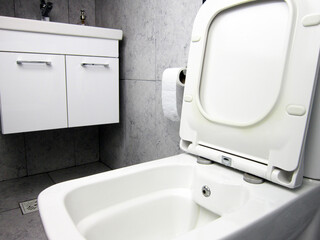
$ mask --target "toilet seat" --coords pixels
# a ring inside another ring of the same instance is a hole
[[[320,24],[315,20],[320,14],[320,2],[316,0],[299,1],[295,0],[279,1],[215,0],[206,2],[204,7],[200,9],[194,23],[188,63],[188,72],[185,86],[180,128],[181,148],[185,151],[261,177],[290,188],[301,186],[303,174],[303,155],[304,145],[316,82],[317,67],[320,41]]]

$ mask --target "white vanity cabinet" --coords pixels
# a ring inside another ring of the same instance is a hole
[[[9,133],[48,129],[61,128],[67,127],[66,91],[65,90],[65,65],[64,56],[60,55],[33,54],[0,52],[0,74],[1,124],[3,133]]]
[[[39,21],[5,17],[0,17],[0,96],[1,126],[3,134],[92,125],[115,123],[119,122],[119,74],[118,41],[122,39],[122,31],[118,30]]]
[[[119,122],[119,88],[118,59],[116,58],[88,57],[76,56],[66,56],[67,76],[68,112],[69,127],[111,123]]]

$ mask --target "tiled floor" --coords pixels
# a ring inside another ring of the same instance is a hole
[[[44,231],[38,211],[24,215],[23,216],[18,203],[20,202],[37,198],[38,194],[47,187],[60,182],[90,175],[110,170],[107,166],[100,162],[94,162],[96,163],[87,164],[75,167],[64,169],[42,174],[16,179],[0,182],[0,239],[11,240],[43,240],[47,239]]]

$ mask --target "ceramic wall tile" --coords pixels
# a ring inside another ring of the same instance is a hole
[[[105,9],[105,4],[109,3],[107,2],[109,1],[101,0],[95,0],[95,20],[96,26],[101,27],[103,27],[103,18],[101,17],[105,14],[104,7]]]
[[[167,68],[172,67],[183,67],[187,65],[187,61],[193,23],[196,14],[201,5],[202,1],[200,0],[182,0],[178,1],[164,0],[156,1],[155,22],[156,52],[156,79],[161,80],[163,71]]]
[[[155,49],[154,26],[154,7],[156,0],[133,1],[131,0],[113,0],[109,1],[97,1],[97,18],[99,18],[98,22],[99,26],[105,27],[122,29],[124,37],[120,44],[120,78],[128,80],[153,80],[155,77]]]
[[[74,142],[73,135],[73,129],[63,129],[61,130],[54,130],[37,132],[27,133],[25,134],[26,144],[26,152],[28,172],[29,175],[46,172],[68,167],[75,166]]]
[[[69,0],[69,23],[76,24],[81,24],[80,17],[80,10],[85,10],[86,20],[84,25],[95,26],[95,0]]]
[[[113,169],[152,160],[156,158],[156,147],[157,143],[155,113],[155,81],[147,81],[123,80],[121,89],[124,101],[122,108],[123,113],[122,118],[123,121],[119,124],[110,125],[101,127],[100,138],[100,148],[101,160]]]
[[[114,169],[127,166],[125,164],[126,151],[125,144],[125,126],[123,120],[118,124],[104,125],[100,127],[100,160],[112,169]]]
[[[112,169],[120,168],[125,166],[125,162],[124,160],[126,156],[125,137],[126,118],[125,107],[126,103],[125,102],[125,81],[120,81],[120,123],[114,124],[104,125],[100,126],[100,148],[99,146],[100,152],[100,160]]]
[[[68,23],[69,21],[69,7],[68,0],[51,0],[52,3],[53,1],[53,8],[50,14],[49,13],[50,19],[50,21],[57,22]]]
[[[156,159],[156,146],[158,140],[156,136],[155,105],[155,81],[125,81],[125,108],[126,116],[125,120],[126,124],[125,138],[126,156],[124,160],[127,166]]]
[[[7,16],[14,17],[14,0],[0,0],[0,16]]]
[[[170,156],[181,153],[179,145],[180,140],[179,133],[180,121],[175,122],[170,120],[164,116],[162,108],[161,87],[162,81],[156,81],[156,122],[157,144],[156,152],[157,154],[157,158],[162,158]],[[178,104],[178,111],[181,110],[182,100]],[[181,96],[184,92],[179,92]]]
[[[96,22],[96,26],[100,27],[113,28],[121,28],[123,24],[119,21],[118,16],[122,15],[121,14],[121,7],[124,3],[123,0],[96,0],[95,2],[96,6],[95,10]]]
[[[106,162],[113,168],[120,167],[180,153],[179,142],[179,123],[171,121],[163,117],[161,102],[161,82],[154,80],[159,80],[165,68],[170,67],[185,66],[187,62],[188,51],[194,17],[202,2],[201,0],[184,0],[178,1],[160,0],[156,1],[118,0],[111,0],[107,1],[96,0],[96,22],[99,26],[117,28],[124,30],[124,40],[120,42],[120,60],[121,76],[125,86],[122,91],[125,96],[123,108],[125,118],[123,124],[103,127],[100,133],[100,148],[101,160]],[[153,80],[148,82],[143,80]]]
[[[31,0],[27,1],[19,0],[15,0],[14,3],[15,3],[15,7],[14,9],[15,13],[15,17],[40,20],[41,19],[40,6],[40,1],[38,0]],[[56,0],[54,1],[53,2],[53,6],[52,10],[49,14],[50,20],[54,22],[63,22],[67,23],[68,21],[68,0]]]
[[[75,159],[76,165],[79,165],[94,162],[99,161],[99,128],[98,126],[95,126],[91,127],[87,127],[75,128],[74,130],[75,152]]]
[[[36,19],[40,20],[41,19],[40,8],[40,1],[36,0],[25,1],[23,0],[14,0],[14,5],[15,3],[14,9],[15,13],[15,17],[31,19]]]
[[[0,181],[15,178],[22,177],[27,175],[26,165],[25,152],[24,142],[24,138],[23,134],[14,134],[6,135],[0,134]]]

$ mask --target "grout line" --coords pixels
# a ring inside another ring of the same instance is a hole
[[[91,162],[83,164],[82,164],[75,166],[66,167],[61,169],[54,170],[49,172],[45,172],[48,173],[50,173],[63,170],[68,169],[79,167],[92,164],[99,162],[100,161],[93,161],[95,162]]]
[[[120,81],[144,81],[151,82],[156,81],[160,81],[162,80],[152,79],[120,79]]]
[[[103,127],[99,126],[98,127],[98,161],[102,162],[101,161],[101,152],[100,154],[101,146],[101,128]],[[120,107],[120,102],[119,104]],[[118,100],[120,101],[120,99]],[[119,119],[120,121],[120,118]]]
[[[93,26],[97,26],[97,24],[96,21],[97,23],[96,18],[97,18],[96,15],[96,0],[94,2],[94,24],[91,25]]]
[[[27,153],[26,142],[26,138],[25,133],[21,133],[23,134],[24,148],[24,156],[25,160],[26,172],[27,175],[25,176],[29,176],[28,163]]]
[[[18,17],[16,15],[15,2],[17,0],[13,0],[13,11],[14,17]]]
[[[13,181],[17,181],[15,180],[26,178],[31,178],[39,175],[43,175],[49,172],[42,172],[40,173],[36,173],[31,175],[20,177],[13,178],[0,181],[0,184],[6,182]]]
[[[0,183],[9,182],[7,181],[12,181],[25,178],[31,178],[38,175],[43,175],[47,174],[49,177],[53,182],[54,183],[58,183],[54,181],[50,175],[50,173],[63,170],[65,169],[69,169],[83,166],[93,164],[99,162],[103,164],[112,170],[114,170],[107,165],[101,161],[100,160],[98,161],[91,162],[89,163],[81,164],[76,166],[72,166],[64,168],[51,171],[47,172],[36,173],[31,175],[19,177],[8,179],[0,181]]]
[[[153,2],[156,4],[152,7],[154,7],[153,18],[153,28],[154,44],[154,79],[158,78],[157,77],[157,30],[156,26],[157,20],[157,16],[156,12],[157,8],[158,4],[157,6],[157,1]]]
[[[76,132],[75,128],[72,129],[73,133],[73,151],[74,165],[73,167],[79,166],[77,165],[76,152],[76,134],[75,130]]]
[[[7,212],[14,210],[20,209],[20,207],[16,207],[16,208],[9,209],[2,211],[0,211],[0,215]]]
[[[68,2],[68,19],[68,23],[70,23],[70,10],[69,12],[70,6],[69,5],[70,5],[69,1],[71,0],[66,1]]]
[[[48,172],[46,173],[49,179],[55,184],[57,183],[51,176],[49,173],[51,172]]]
[[[115,170],[112,168],[107,164],[101,161],[98,162],[100,162],[111,170]]]
[[[153,122],[155,125],[155,131],[156,135],[158,131],[157,120],[157,73],[158,73],[157,69],[158,65],[157,58],[157,43],[158,43],[157,39],[158,35],[157,33],[159,25],[157,21],[157,15],[158,11],[157,7],[159,6],[157,1],[154,1],[155,5],[152,7],[154,7],[153,18],[153,24],[154,48],[154,99],[153,103],[154,109]],[[156,146],[155,156],[157,157],[158,155],[158,149]]]
[[[127,140],[128,129],[127,131],[128,123],[128,121],[124,120],[128,118],[128,113],[127,104],[125,104],[126,98],[128,96],[127,89],[125,81],[123,85],[122,83],[123,89],[123,107],[124,105],[122,120],[123,118],[123,131],[124,132],[120,131],[121,137],[121,144],[120,142],[121,149],[121,153],[116,155],[118,157],[117,161],[122,161],[122,155],[127,156],[128,154],[127,145],[128,143],[126,142]],[[123,154],[122,153],[123,151]]]
[[[67,122],[67,128],[69,128],[69,108],[68,104],[69,106],[68,93],[68,79],[67,64],[67,59],[65,54],[64,57],[64,61],[65,77],[65,87],[66,91],[65,89],[66,97],[66,108],[67,120],[66,118]]]

